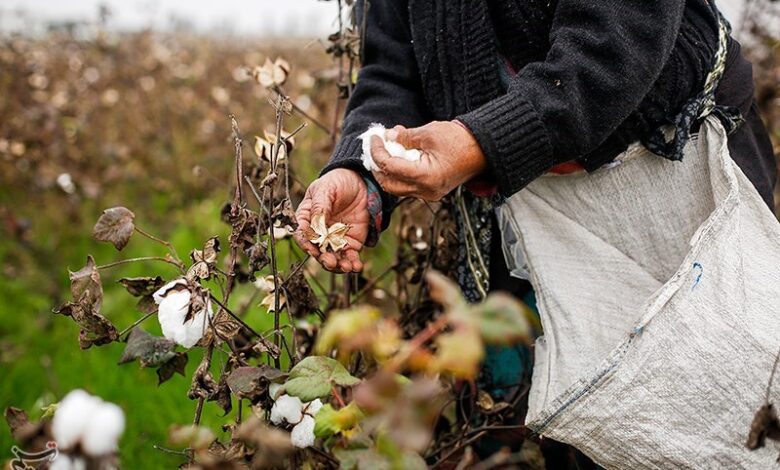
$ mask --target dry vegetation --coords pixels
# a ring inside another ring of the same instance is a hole
[[[452,286],[431,272],[451,267],[452,228],[446,210],[412,201],[403,202],[382,248],[372,251],[365,275],[337,277],[324,273],[294,246],[285,228],[294,226],[289,213],[328,156],[359,57],[358,37],[346,26],[328,42],[270,44],[151,33],[118,36],[99,31],[88,40],[56,32],[43,38],[3,37],[0,53],[0,265],[8,288],[0,293],[5,324],[0,330],[0,365],[10,371],[0,404],[40,408],[67,392],[60,382],[101,389],[123,404],[133,432],[154,434],[144,417],[157,413],[155,389],[138,386],[133,403],[119,399],[127,391],[99,384],[108,377],[82,384],[56,356],[79,360],[72,350],[94,346],[88,353],[105,375],[122,374],[162,383],[159,393],[181,412],[156,426],[175,424],[169,439],[126,437],[119,454],[127,467],[186,463],[191,468],[262,468],[273,466],[324,468],[407,468],[475,462],[469,446],[489,431],[516,429],[513,406],[524,399],[525,389],[506,402],[495,402],[473,382],[486,345],[531,341],[526,308],[499,296],[478,307],[466,306]],[[210,303],[214,313],[195,349],[184,348],[160,336],[152,294],[166,282],[179,279],[190,294],[189,307],[195,315]],[[776,148],[780,151],[780,52],[777,41],[754,24],[757,96]],[[12,414],[13,438],[31,447],[42,446],[51,431],[45,419],[37,425],[17,411]],[[317,402],[316,444],[293,450],[287,434],[307,419],[307,403]],[[506,463],[537,469],[541,459],[531,444],[518,453],[502,452],[482,463],[482,469]],[[304,405],[299,422],[274,417],[273,408],[282,395],[299,398]],[[254,67],[283,56],[290,66],[289,76],[271,82]],[[129,206],[104,213],[94,231],[97,239],[123,247],[121,258],[86,238],[104,207]],[[158,372],[151,380],[148,372],[114,365],[136,361]],[[78,327],[45,311],[60,304],[59,313],[74,318]],[[32,374],[56,377],[47,383],[30,385]],[[50,357],[49,364],[18,360],[23,356]],[[94,466],[114,460],[86,456]],[[144,257],[142,268],[121,260]],[[6,435],[0,434],[3,449],[11,447]],[[139,300],[126,301],[124,289]]]

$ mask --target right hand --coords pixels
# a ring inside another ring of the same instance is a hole
[[[311,183],[296,212],[298,228],[294,235],[295,240],[301,248],[317,259],[324,268],[330,271],[344,273],[359,272],[364,268],[358,252],[363,248],[369,230],[368,193],[365,181],[357,172],[347,169],[334,169]],[[328,226],[340,222],[351,226],[346,236],[348,243],[346,248],[336,253],[330,252],[323,253],[308,238],[306,234],[309,230],[312,218],[322,213]]]

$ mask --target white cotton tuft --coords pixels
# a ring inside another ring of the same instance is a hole
[[[362,141],[362,161],[365,168],[369,171],[378,171],[379,169],[372,157],[371,152],[371,141],[373,136],[377,136],[381,138],[385,146],[385,148],[391,156],[411,161],[417,161],[421,159],[421,154],[420,150],[414,149],[407,149],[400,143],[386,139],[386,130],[383,125],[374,123],[369,126],[368,130],[359,136]]]
[[[280,424],[284,421],[290,424],[296,424],[301,420],[303,404],[299,398],[290,396],[285,394],[279,397],[275,402],[271,410],[271,414],[270,419],[273,424]]]
[[[271,383],[269,386],[269,396],[270,396],[272,400],[276,400],[279,394],[278,392],[282,389],[283,385],[281,384],[275,383]]]
[[[52,434],[59,448],[67,450],[73,447],[80,442],[84,433],[91,423],[91,418],[100,407],[102,402],[99,398],[93,396],[82,390],[76,389],[67,394],[59,404],[52,421]]]
[[[91,424],[86,430],[83,436],[82,445],[85,452],[90,455],[96,456],[108,454],[117,450],[117,444],[120,437],[124,430],[125,424],[125,418],[121,408],[114,404],[104,402],[91,419]]]
[[[306,410],[305,413],[313,417],[315,416],[322,407],[323,405],[320,399],[315,399],[315,400],[307,404]]]
[[[59,449],[66,450],[80,444],[86,455],[99,456],[114,452],[117,448],[117,444],[125,426],[125,419],[123,411],[117,405],[109,403],[82,390],[74,390],[64,397],[58,406],[52,421],[52,433]],[[61,454],[59,458],[64,457],[62,462],[56,462],[60,467],[51,468],[72,469],[83,468],[83,462],[79,459],[70,460],[66,456]]]
[[[192,348],[202,337],[208,324],[207,315],[211,317],[213,313],[210,301],[206,302],[206,307],[195,313],[189,320],[185,321],[190,307],[191,293],[185,280],[180,279],[168,283],[153,294],[154,299],[158,306],[158,317],[162,330],[163,335],[167,338],[186,348]]]
[[[185,279],[176,279],[176,280],[169,282],[153,293],[153,298],[156,304],[162,303],[169,291],[175,288],[181,289],[183,288],[187,288],[187,283]]]
[[[301,421],[292,429],[290,437],[291,437],[291,442],[295,447],[304,448],[312,446],[315,440],[314,430],[315,426],[315,419],[308,415],[304,415]]]
[[[71,458],[67,455],[60,453],[55,458],[49,465],[49,470],[86,470],[86,462],[82,458],[76,457]]]

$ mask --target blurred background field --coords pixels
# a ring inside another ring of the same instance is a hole
[[[101,263],[165,251],[144,238],[135,238],[121,254],[91,238],[91,228],[103,208],[124,204],[136,213],[137,225],[173,243],[182,255],[199,246],[211,235],[227,236],[230,228],[219,217],[223,204],[229,201],[233,151],[229,114],[235,114],[247,140],[247,158],[255,158],[249,150],[253,137],[274,126],[274,113],[265,90],[250,78],[244,67],[260,64],[268,57],[283,56],[294,66],[286,89],[298,106],[328,123],[333,119],[335,94],[333,68],[320,43],[309,40],[280,41],[206,38],[195,35],[145,32],[118,34],[100,31],[88,40],[75,39],[70,32],[53,32],[37,38],[4,36],[0,43],[0,318],[0,409],[12,405],[34,412],[80,386],[127,409],[128,427],[123,443],[123,462],[126,468],[171,468],[181,463],[181,457],[154,450],[152,444],[165,444],[169,424],[192,422],[195,404],[185,398],[190,381],[178,375],[158,388],[156,373],[130,364],[117,368],[121,344],[81,351],[77,342],[78,328],[71,322],[50,312],[68,296],[68,272],[80,268],[89,252]],[[291,163],[302,181],[312,180],[326,159],[332,142],[325,132],[310,125],[300,133]],[[141,315],[117,281],[118,277],[150,274],[148,267],[132,266],[103,274],[108,315],[120,328],[130,324]],[[10,458],[11,437],[4,423],[0,428],[0,459]],[[261,331],[269,327],[270,317],[251,315],[248,321]],[[176,274],[164,264],[152,264],[153,273],[169,278]],[[222,413],[214,404],[206,404],[204,423]],[[238,292],[250,301],[251,284]],[[291,116],[288,126],[291,130],[303,121]],[[156,322],[146,322],[143,326],[158,334]],[[200,357],[190,357],[188,372],[196,366]],[[296,182],[292,192],[299,193],[305,188]]]
[[[248,142],[274,126],[274,115],[265,91],[252,80],[244,67],[262,64],[266,58],[284,57],[293,67],[286,88],[296,105],[328,126],[334,120],[336,70],[317,38],[279,38],[285,31],[276,24],[270,39],[250,35],[206,34],[181,22],[160,30],[119,31],[106,26],[109,20],[95,13],[89,22],[54,22],[32,33],[0,31],[0,409],[12,405],[40,414],[40,407],[56,401],[73,388],[84,388],[128,410],[128,427],[121,445],[125,468],[168,468],[179,464],[182,458],[153,449],[154,444],[165,445],[168,424],[191,422],[195,405],[184,398],[190,382],[178,375],[159,388],[156,374],[132,364],[116,367],[123,346],[116,344],[80,351],[75,324],[50,312],[68,296],[67,268],[80,269],[89,253],[102,264],[122,258],[147,255],[158,248],[150,241],[136,237],[122,253],[91,239],[91,228],[103,208],[124,204],[135,212],[138,226],[174,243],[181,255],[201,246],[210,235],[225,238],[230,228],[218,220],[221,207],[228,201],[233,155],[229,114],[235,114]],[[773,136],[776,152],[780,149],[780,52],[777,41],[759,25],[743,23],[748,53],[754,60],[759,103]],[[292,187],[298,195],[327,159],[333,141],[324,131],[311,124],[299,134],[291,161],[299,180]],[[150,273],[132,265],[120,271],[103,273],[106,288],[105,313],[120,327],[130,324],[140,316],[122,287],[113,282],[120,277]],[[380,247],[372,251],[370,269],[376,274],[388,264],[394,247],[392,237],[386,237]],[[317,35],[337,18],[334,2],[310,2],[331,5],[332,16],[297,28],[295,35]],[[11,439],[6,425],[0,425],[0,461],[10,456]],[[222,411],[210,402],[204,411],[204,423],[216,422]],[[256,302],[250,284],[238,291],[239,302]],[[269,319],[254,314],[247,320],[259,330],[267,328]],[[153,266],[157,274],[170,278],[175,272],[162,264]],[[293,115],[286,127],[291,130],[304,121]],[[195,367],[200,358],[190,357],[188,371]],[[282,259],[295,255],[283,248]],[[154,321],[144,325],[156,334]],[[3,26],[10,10],[3,10]]]

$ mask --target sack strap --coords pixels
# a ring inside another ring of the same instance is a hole
[[[716,105],[715,100],[715,92],[726,68],[726,63],[730,26],[718,9],[711,3],[712,9],[718,20],[719,37],[718,48],[714,57],[714,66],[707,76],[702,90],[694,97],[684,104],[680,112],[671,121],[674,133],[671,141],[667,141],[664,133],[666,125],[655,130],[642,140],[642,144],[652,153],[674,161],[682,160],[684,147],[690,139],[691,129],[695,123],[700,123],[707,115],[712,114],[719,118],[728,134],[733,133],[744,121],[738,108],[729,106]]]

